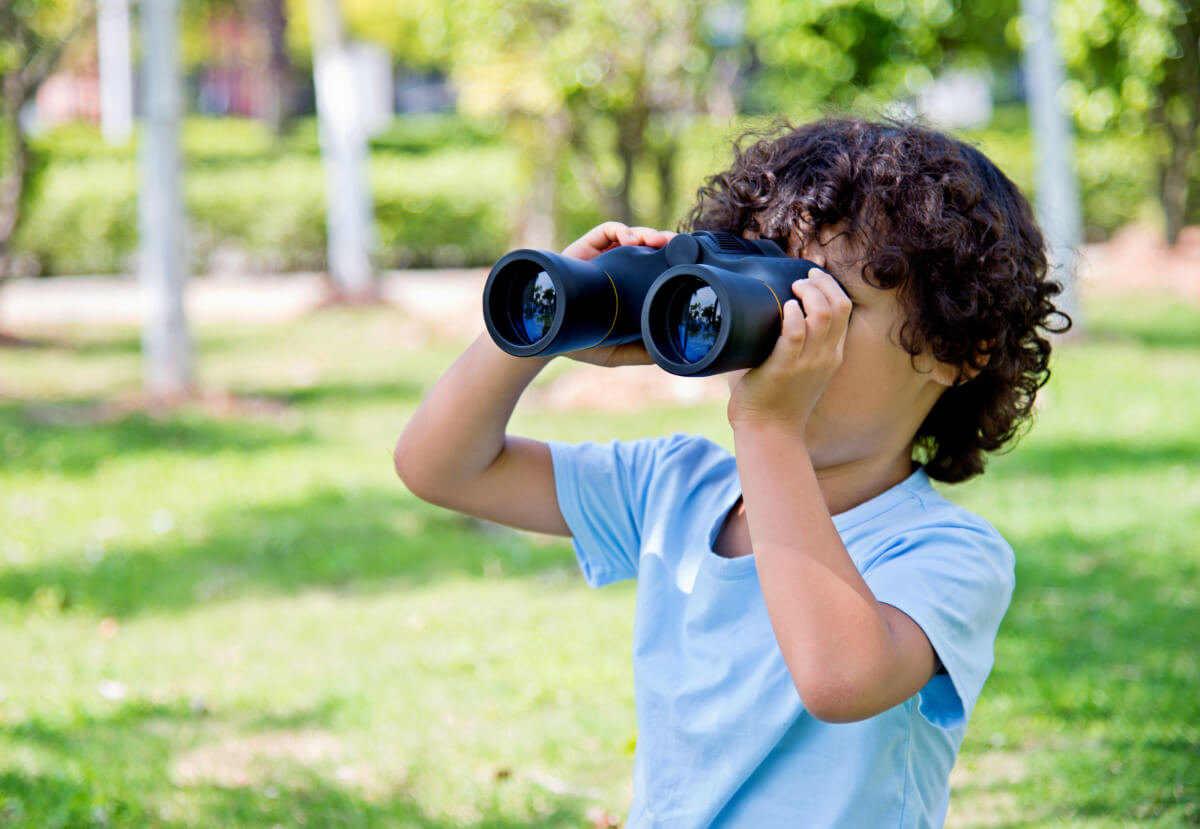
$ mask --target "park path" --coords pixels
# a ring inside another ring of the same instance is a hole
[[[82,324],[139,324],[144,308],[144,299],[136,279],[126,276],[77,276],[13,280],[0,288],[0,328],[20,333],[31,329],[43,330],[59,325]],[[203,277],[190,280],[186,293],[187,316],[191,323],[288,321],[322,304],[328,292],[325,278],[316,272],[274,275]],[[380,277],[380,288],[384,300],[417,318],[428,319],[453,314],[463,327],[478,319],[478,330],[483,330],[479,309],[481,290],[488,271],[481,269],[423,270],[387,272]]]
[[[1107,243],[1085,245],[1082,250],[1079,286],[1083,294],[1133,290],[1174,294],[1200,302],[1200,226],[1186,227],[1175,249],[1166,248],[1157,233],[1145,227],[1132,226],[1116,232]],[[137,282],[129,276],[16,279],[0,287],[0,328],[14,333],[72,323],[106,323],[135,324],[141,320],[143,301]],[[191,279],[187,292],[188,319],[197,323],[225,321],[284,321],[314,308],[325,298],[326,283],[317,272],[277,275],[247,276],[213,276]],[[487,269],[396,270],[382,274],[380,281],[383,298],[420,321],[452,320],[464,336],[482,330],[480,296]]]
[[[21,336],[53,338],[58,330],[75,325],[138,324],[145,303],[136,280],[129,277],[62,277],[58,278],[14,280],[0,288],[0,331]],[[615,373],[597,366],[576,364],[550,381],[529,390],[524,397],[540,408],[562,410],[585,408],[613,411],[633,411],[650,403],[689,404],[721,399],[727,392],[724,378],[684,378],[666,374],[655,366],[629,366]],[[193,278],[186,292],[187,315],[190,325],[218,323],[282,323],[315,309],[326,299],[327,284],[320,273],[300,273],[283,275]],[[480,300],[487,272],[483,269],[419,270],[389,272],[380,276],[381,298],[399,310],[406,321],[435,336],[469,339],[484,331]],[[411,338],[417,348],[426,338],[422,335]]]

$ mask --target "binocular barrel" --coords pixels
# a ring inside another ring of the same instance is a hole
[[[539,250],[516,250],[504,256],[494,266],[484,287],[483,306],[486,329],[500,348],[516,356],[548,356],[600,345],[617,345],[642,339],[653,360],[668,372],[685,376],[702,376],[759,365],[770,352],[780,332],[783,303],[792,297],[791,282],[806,276],[813,263],[789,257],[770,240],[746,240],[729,233],[700,231],[675,236],[663,249],[622,245],[587,262]]]
[[[641,306],[647,290],[656,277],[668,268],[665,250],[641,246],[622,246],[605,252],[589,262],[546,251],[524,249],[513,251],[501,258],[492,269],[485,285],[483,302],[484,320],[490,335],[503,350],[516,356],[550,356],[602,344],[615,346],[640,339]]]
[[[769,356],[781,332],[783,304],[794,297],[791,285],[796,279],[805,278],[814,264],[805,259],[769,259],[769,267],[755,268],[746,273],[705,265],[676,266],[663,273],[651,286],[643,306],[642,331],[644,344],[655,363],[668,372],[682,376],[707,376],[760,365]]]

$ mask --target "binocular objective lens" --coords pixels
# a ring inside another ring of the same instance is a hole
[[[513,315],[513,321],[518,332],[526,338],[528,344],[533,344],[546,335],[553,321],[556,307],[556,292],[550,276],[544,271],[540,271],[535,277],[528,280],[522,290],[518,285],[516,289],[521,291],[517,313]]]
[[[674,295],[668,309],[668,324],[674,348],[685,362],[698,362],[710,352],[720,331],[722,316],[720,303],[714,290],[696,278],[681,286]]]

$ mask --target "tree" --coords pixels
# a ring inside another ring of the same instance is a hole
[[[271,93],[271,108],[268,120],[273,134],[278,137],[285,133],[293,113],[293,66],[286,47],[286,36],[288,20],[286,3],[282,0],[258,0],[257,7],[259,17],[268,37],[269,51],[267,75]]]
[[[1200,126],[1200,10],[1194,0],[1061,0],[1055,20],[1063,39],[1064,56],[1074,80],[1063,90],[1081,129],[1095,132],[1116,128],[1132,135],[1149,133],[1155,140],[1159,180],[1159,197],[1165,220],[1167,240],[1174,244],[1186,219],[1189,194],[1189,166],[1196,164]]]
[[[0,6],[0,130],[0,280],[11,274],[12,266],[9,244],[20,220],[35,162],[21,118],[21,110],[35,95],[39,87],[54,70],[68,45],[90,26],[95,13],[95,0],[5,0]]]
[[[146,390],[155,398],[173,401],[194,392],[192,349],[184,309],[184,286],[186,278],[185,226],[180,137],[182,114],[182,78],[179,49],[179,0],[141,0],[140,11],[143,48],[143,127],[139,136],[141,177],[139,188],[140,216],[139,275],[149,302],[143,324],[143,354]]]
[[[324,171],[328,249],[328,269],[339,300],[354,302],[372,301],[377,298],[377,288],[370,258],[370,241],[372,214],[371,198],[366,179],[367,142],[365,125],[356,91],[352,55],[347,46],[338,0],[309,0],[314,26],[314,79],[316,88],[320,146]]]
[[[347,30],[385,45],[406,67],[447,71],[461,91],[460,106],[467,114],[501,118],[508,137],[519,147],[525,195],[514,229],[520,244],[542,247],[554,244],[561,169],[569,162],[609,215],[629,221],[641,220],[665,224],[671,220],[675,160],[684,119],[697,109],[717,74],[711,63],[715,47],[703,36],[706,6],[696,0],[661,0],[606,2],[599,0],[453,0],[443,3],[424,0],[398,4],[384,0],[344,0]],[[636,177],[652,174],[659,203],[639,210],[632,196]],[[309,23],[296,5],[288,38],[294,48],[308,41]]]
[[[619,2],[543,0],[462,0],[446,15],[444,29],[451,73],[460,91],[460,107],[470,114],[502,116],[508,133],[522,149],[523,170],[530,184],[516,235],[524,245],[548,246],[554,239],[559,170],[569,159],[580,178],[591,186],[607,214],[627,222],[646,221],[666,226],[673,217],[674,170],[682,126],[696,112],[712,74],[714,48],[703,36],[705,7],[694,0],[652,0]],[[639,212],[634,202],[635,178],[648,170],[656,179],[657,205]],[[605,163],[615,156],[617,167]]]
[[[757,107],[789,111],[833,105],[852,108],[877,108],[890,101],[916,93],[940,70],[962,66],[1007,68],[1016,65],[1019,55],[996,35],[1017,13],[1016,0],[988,3],[967,3],[956,0],[888,0],[868,3],[857,0],[826,0],[820,3],[794,3],[787,0],[747,0],[747,34],[762,69],[754,94]]]

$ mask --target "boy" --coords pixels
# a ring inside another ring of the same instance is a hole
[[[730,374],[729,417],[736,456],[701,438],[683,436],[603,445],[548,444],[504,434],[517,398],[548,360],[507,356],[484,335],[448,370],[409,422],[395,450],[396,470],[414,494],[449,508],[529,530],[573,536],[581,568],[592,586],[637,577],[638,591],[633,650],[638,728],[631,827],[936,826],[945,821],[949,776],[969,715],[992,664],[992,644],[1013,588],[1013,551],[988,523],[938,496],[928,480],[961,481],[983,471],[984,455],[1011,440],[1048,376],[1049,343],[1041,333],[1070,325],[1051,302],[1061,287],[1047,279],[1043,240],[1019,191],[980,152],[956,140],[917,126],[831,118],[736,147],[734,165],[702,187],[690,226],[770,239],[823,269],[794,284],[774,351],[760,367]],[[586,260],[617,244],[664,245],[671,234],[607,222],[563,251]],[[584,350],[573,357],[610,366],[649,361],[641,344]]]

